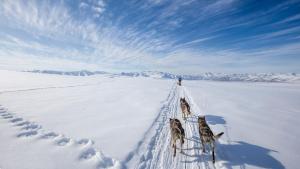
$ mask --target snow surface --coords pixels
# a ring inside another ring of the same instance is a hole
[[[220,142],[223,143],[219,147],[219,160],[224,161],[224,165],[228,168],[234,167],[243,168],[246,166],[252,168],[287,168],[298,168],[297,159],[300,159],[300,147],[298,141],[300,133],[296,126],[300,124],[300,84],[256,83],[232,83],[220,82],[216,83],[210,82],[204,82],[200,83],[194,82],[189,82],[185,85],[194,96],[194,100],[200,108],[200,112],[206,115],[213,129],[217,131],[225,131],[225,137],[221,138]]]
[[[174,80],[166,79],[156,79],[139,76],[135,78],[122,76],[112,76],[108,74],[100,74],[92,76],[71,76],[8,71],[0,70],[0,169],[11,169],[96,168],[222,168],[298,168],[297,159],[300,159],[298,140],[300,133],[296,126],[300,123],[299,117],[300,105],[300,83],[257,83],[235,82],[193,81],[183,81],[183,86],[177,86]],[[196,121],[198,115],[206,115],[208,122],[215,133],[225,131],[217,146],[216,164],[212,165],[210,153],[202,153]],[[176,158],[172,158],[172,150],[170,146],[170,137],[168,119],[175,116],[180,119],[186,131],[187,139],[184,147],[183,154],[178,153]],[[185,123],[182,119],[178,101],[180,97],[186,97],[191,106],[193,114]]]

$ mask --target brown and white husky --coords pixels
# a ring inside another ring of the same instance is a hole
[[[205,144],[209,144],[212,151],[213,164],[214,162],[215,164],[215,141],[219,138],[225,133],[223,132],[222,132],[216,135],[214,135],[212,131],[206,122],[205,117],[206,116],[200,116],[198,117],[199,133],[202,144],[203,152],[205,152]]]
[[[171,137],[171,142],[173,149],[174,147],[174,153],[173,155],[175,158],[176,154],[176,141],[179,140],[181,145],[181,153],[182,151],[182,145],[184,144],[185,132],[179,120],[175,118],[173,119],[171,118],[169,119],[170,123]]]
[[[188,103],[185,99],[186,98],[180,98],[180,104],[182,112],[183,118],[185,121],[187,117],[189,115],[191,115],[190,107]]]

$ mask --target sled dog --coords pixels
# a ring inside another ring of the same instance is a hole
[[[187,117],[187,116],[191,114],[190,110],[190,106],[189,105],[185,99],[186,98],[180,98],[180,104],[182,112],[183,118],[185,121]]]
[[[185,132],[179,120],[175,118],[174,119],[170,118],[169,120],[170,122],[171,138],[171,144],[173,149],[174,147],[174,153],[173,155],[175,158],[176,154],[176,142],[179,138],[181,146],[181,153],[182,151],[182,145],[184,144]]]
[[[206,122],[205,117],[206,116],[200,116],[198,117],[199,133],[202,145],[203,151],[204,153],[205,151],[205,144],[209,144],[212,151],[212,155],[213,163],[215,163],[215,141],[219,138],[225,133],[223,132],[222,132],[216,135],[214,135],[212,131]]]

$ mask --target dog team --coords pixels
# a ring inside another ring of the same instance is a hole
[[[198,119],[198,126],[200,138],[202,145],[202,149],[204,153],[205,151],[205,145],[208,144],[212,152],[212,160],[214,164],[215,162],[215,141],[219,138],[225,133],[223,132],[222,132],[216,135],[214,135],[212,131],[208,125],[206,121],[205,116],[199,116]],[[181,148],[181,153],[182,151],[182,147],[184,143],[185,136],[185,132],[180,121],[181,120],[179,120],[175,118],[170,118],[169,120],[170,124],[171,138],[171,143],[173,150],[174,148],[174,153],[173,155],[175,158],[176,154],[176,141],[179,140]],[[186,98],[180,98],[180,105],[182,112],[183,119],[186,121],[187,117],[191,114],[190,107],[188,103],[185,99]],[[177,85],[181,86],[182,79],[180,78],[179,77]]]

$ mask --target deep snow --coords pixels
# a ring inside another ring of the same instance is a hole
[[[166,80],[141,77],[136,78],[111,76],[107,74],[83,77],[54,75],[7,71],[0,70],[0,165],[0,169],[19,168],[108,168],[182,168],[186,165],[191,168],[296,168],[300,150],[297,139],[300,135],[296,125],[300,123],[299,117],[300,105],[300,85],[296,83],[267,83],[184,81],[182,87],[178,87],[173,80]],[[174,116],[182,120],[178,103],[178,97],[187,97],[194,114],[189,118],[185,127],[187,131],[188,146],[184,154],[180,154],[174,159],[171,155],[168,118]],[[200,147],[196,121],[197,116],[205,114],[212,129],[217,133],[221,131],[226,132],[217,145],[217,163],[213,167],[209,154],[204,154],[200,151]]]

